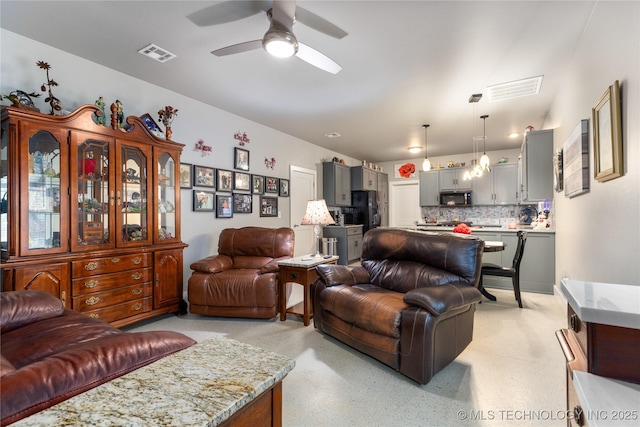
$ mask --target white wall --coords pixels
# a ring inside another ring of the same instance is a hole
[[[640,2],[597,2],[592,18],[572,59],[544,126],[554,129],[554,147],[561,148],[565,140],[582,119],[590,118],[592,107],[608,87],[619,79],[621,86],[624,165],[625,176],[601,184],[593,179],[593,140],[590,134],[590,192],[570,199],[561,194],[556,197],[556,245],[557,286],[561,278],[640,285],[640,81]]]
[[[318,170],[320,162],[337,156],[344,159],[348,165],[358,165],[359,161],[323,148],[176,93],[5,30],[0,29],[0,93],[5,95],[16,89],[40,93],[40,85],[46,81],[46,73],[35,65],[40,59],[51,64],[50,77],[60,85],[52,90],[65,110],[73,110],[82,104],[92,104],[102,95],[108,106],[117,99],[123,102],[125,116],[149,113],[155,118],[158,110],[168,104],[179,109],[178,116],[173,123],[173,140],[185,144],[180,162],[233,170],[233,147],[239,145],[233,137],[236,132],[246,132],[251,142],[243,147],[250,151],[250,173],[289,179],[289,164]],[[223,228],[251,225],[270,227],[290,226],[289,198],[279,198],[280,218],[259,218],[258,196],[254,196],[253,214],[235,214],[231,219],[216,219],[213,212],[193,213],[192,208],[192,190],[181,190],[182,240],[189,245],[184,254],[185,293],[187,280],[191,273],[189,266],[193,261],[217,252],[218,235]],[[204,157],[193,148],[200,138],[213,148],[212,154]],[[43,96],[34,100],[42,112],[49,112]],[[265,168],[264,157],[277,159],[274,169]]]

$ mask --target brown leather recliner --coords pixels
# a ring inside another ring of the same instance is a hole
[[[427,384],[435,374],[455,359],[472,340],[475,307],[482,297],[478,287],[484,242],[474,237],[443,233],[441,234],[377,228],[367,232],[363,238],[361,266],[321,265],[317,267],[319,277],[313,284],[314,324],[315,328],[384,363],[421,384]]]
[[[189,311],[196,314],[227,317],[274,318],[279,312],[279,272],[278,261],[293,257],[294,247],[294,231],[290,228],[277,228],[246,227],[225,229],[220,234],[217,254],[192,263],[190,267],[194,271],[188,282],[188,291]]]

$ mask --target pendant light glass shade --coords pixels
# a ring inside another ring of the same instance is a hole
[[[483,154],[480,159],[479,164],[483,171],[489,171],[490,169],[490,160],[487,154],[486,153],[486,119],[490,116],[486,115],[481,116],[484,122],[483,127]]]
[[[421,126],[423,126],[425,135],[425,158],[423,161],[423,171],[430,171],[431,169],[431,164],[428,158],[427,151],[427,128],[431,125],[427,124],[425,124]]]

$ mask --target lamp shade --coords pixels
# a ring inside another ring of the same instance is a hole
[[[326,203],[324,199],[319,199],[317,200],[309,200],[307,204],[306,212],[301,222],[302,225],[321,225],[336,224],[329,212]]]

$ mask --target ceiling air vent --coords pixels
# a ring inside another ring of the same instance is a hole
[[[539,76],[506,83],[486,87],[488,100],[490,102],[505,100],[525,96],[534,95],[539,93],[541,87],[543,76]]]
[[[164,49],[158,46],[153,44],[149,44],[149,45],[139,50],[138,49],[138,53],[153,59],[159,62],[164,63],[176,57],[176,55],[171,53]]]

